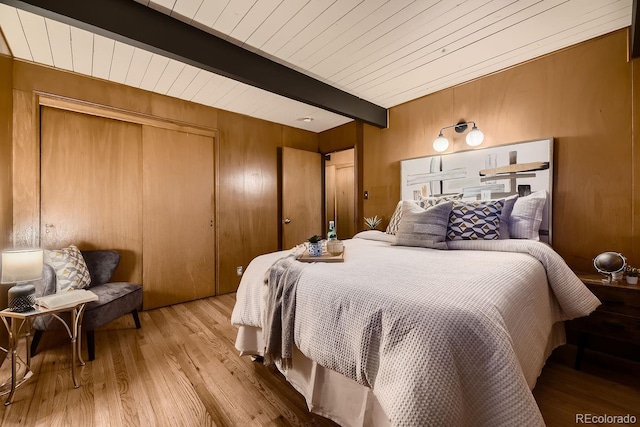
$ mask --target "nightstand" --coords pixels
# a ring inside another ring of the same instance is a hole
[[[579,370],[585,349],[588,345],[591,336],[598,336],[617,341],[623,345],[628,344],[640,346],[640,285],[628,285],[626,281],[607,283],[602,281],[603,275],[584,273],[576,273],[585,285],[599,298],[602,303],[591,315],[567,322],[567,331],[572,330],[578,332],[578,349],[575,362],[575,369]]]

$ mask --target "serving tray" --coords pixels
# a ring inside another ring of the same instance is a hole
[[[332,255],[325,251],[327,250],[323,248],[323,252],[321,256],[310,256],[308,250],[304,250],[306,251],[298,258],[299,261],[304,262],[344,262],[344,250],[338,255]]]

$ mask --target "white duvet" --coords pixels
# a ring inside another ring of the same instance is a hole
[[[304,270],[297,287],[294,335],[295,344],[305,356],[328,368],[371,388],[393,425],[404,426],[481,426],[544,425],[531,391],[544,364],[547,342],[553,323],[589,314],[600,304],[554,251],[543,243],[523,240],[476,241],[449,242],[450,251],[391,246],[383,233],[367,232],[345,242],[345,263],[314,263]],[[273,262],[288,253],[280,252],[258,257],[248,266],[237,293],[237,302],[232,315],[232,324],[261,327],[264,275]]]

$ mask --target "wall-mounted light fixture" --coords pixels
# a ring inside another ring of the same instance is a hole
[[[443,129],[454,128],[457,133],[463,133],[467,128],[469,124],[473,125],[472,129],[466,137],[466,141],[469,146],[478,146],[484,141],[484,135],[477,127],[474,121],[459,121],[457,124],[441,128],[438,137],[434,140],[433,145],[434,150],[438,152],[445,152],[449,146],[449,140],[443,136]]]

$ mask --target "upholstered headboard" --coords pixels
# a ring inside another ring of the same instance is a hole
[[[541,240],[551,244],[552,230],[553,148],[553,138],[523,142],[411,159],[401,161],[401,200],[416,200],[424,197],[462,193],[462,198],[495,199],[517,194],[521,197],[540,190],[547,190],[547,201],[544,207],[542,221],[539,232]]]

